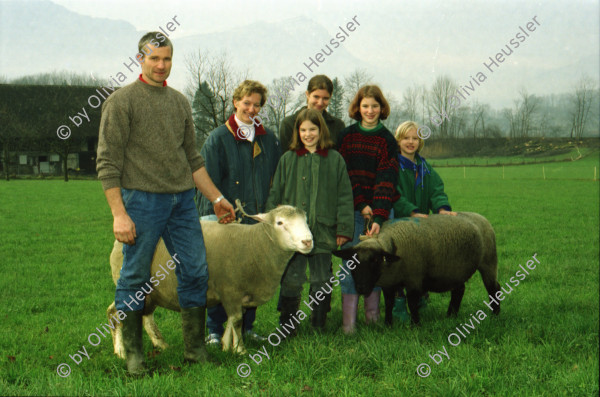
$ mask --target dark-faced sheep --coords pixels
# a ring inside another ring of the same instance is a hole
[[[253,216],[262,222],[253,225],[233,224],[224,225],[214,221],[201,221],[209,273],[207,297],[207,307],[222,303],[228,317],[226,329],[222,339],[223,350],[232,350],[241,354],[246,353],[242,338],[242,318],[243,308],[256,307],[270,300],[280,283],[282,275],[288,262],[296,251],[306,254],[313,249],[312,235],[307,225],[305,211],[283,204],[267,213]],[[144,326],[155,347],[165,349],[167,345],[154,321],[153,312],[158,306],[176,311],[180,310],[177,294],[177,281],[174,271],[169,272],[166,268],[175,269],[175,264],[161,239],[158,244],[152,261],[150,274],[157,276],[153,282],[155,288],[147,284],[152,290],[145,298],[144,313]],[[122,244],[115,240],[110,260],[114,283],[118,280],[123,261]],[[125,352],[122,340],[120,322],[117,321],[115,329],[111,329],[115,354],[125,359]],[[116,320],[116,311],[114,301],[107,310],[107,314],[112,324],[111,317]]]
[[[409,310],[413,324],[419,324],[418,300],[426,291],[439,292],[451,291],[451,297],[447,315],[457,315],[465,289],[465,283],[478,269],[489,295],[493,296],[500,289],[497,279],[497,256],[494,230],[486,218],[476,213],[460,212],[457,216],[439,215],[432,215],[427,218],[404,218],[398,221],[384,223],[380,233],[377,237],[364,240],[352,248],[334,251],[334,255],[350,261],[355,254],[355,267],[352,272],[357,292],[361,294],[369,294],[376,285],[383,288],[385,303],[385,320],[387,324],[392,324],[392,310],[395,292],[398,286],[406,287]],[[498,314],[500,309],[499,305],[494,308],[493,313]]]

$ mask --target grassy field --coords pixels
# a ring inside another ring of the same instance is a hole
[[[485,215],[496,229],[499,260],[499,280],[502,286],[535,254],[541,263],[503,300],[500,317],[492,317],[483,302],[487,295],[478,274],[470,280],[457,318],[445,318],[449,294],[432,294],[430,305],[423,311],[421,328],[396,323],[391,330],[383,326],[365,326],[361,302],[358,334],[347,338],[340,333],[341,316],[340,291],[336,286],[326,334],[314,335],[307,318],[302,323],[301,336],[276,346],[264,345],[270,357],[257,364],[247,356],[235,356],[211,349],[211,353],[223,361],[222,365],[182,366],[183,345],[179,314],[158,309],[155,317],[170,348],[158,354],[151,353],[151,344],[146,336],[144,342],[150,367],[156,370],[151,377],[132,379],[125,376],[124,363],[113,355],[111,337],[102,338],[99,346],[92,347],[87,337],[106,321],[105,310],[115,295],[108,260],[112,244],[112,219],[98,181],[0,181],[0,295],[2,299],[0,338],[0,395],[282,395],[351,396],[356,395],[413,396],[598,396],[599,271],[599,183],[592,181],[593,166],[598,166],[598,158],[589,157],[578,162],[545,164],[546,180],[542,179],[541,165],[506,167],[504,180],[501,168],[463,168],[438,168],[455,210],[474,211]],[[275,332],[278,316],[275,299],[259,308],[255,330],[264,335]],[[456,329],[480,309],[488,316],[457,344]],[[77,365],[68,357],[84,347],[90,356]],[[246,362],[253,372],[245,379],[237,375],[235,368]],[[57,365],[69,363],[72,373],[64,378],[57,376]],[[449,357],[437,365],[429,356],[445,349]],[[427,378],[417,375],[417,365],[428,364],[432,372]],[[247,346],[252,354],[263,348],[262,344],[249,342]]]
[[[430,159],[425,156],[430,163],[435,167],[475,166],[517,165],[528,164],[537,164],[559,162],[576,159],[582,157],[592,156],[597,158],[598,154],[598,149],[594,148],[583,147],[578,149],[574,149],[562,154],[554,154],[550,152],[546,155],[528,156],[522,155],[516,156],[499,156],[477,157],[456,157],[440,159]]]

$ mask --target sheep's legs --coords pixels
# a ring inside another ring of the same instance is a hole
[[[493,269],[488,272],[480,272],[483,281],[489,296],[495,297],[496,292],[500,290],[500,286],[497,280],[497,275],[496,266],[493,266]],[[490,307],[493,307],[492,312],[497,316],[500,312],[500,302],[494,303],[494,301],[490,300]]]
[[[107,310],[107,316],[109,321],[114,325],[114,329],[110,326],[110,330],[113,342],[114,352],[120,359],[125,359],[125,348],[123,342],[122,333],[122,329],[120,321],[116,321],[113,319],[118,319],[117,312],[114,301],[113,301]]]
[[[385,305],[385,324],[391,326],[393,322],[393,316],[392,312],[395,301],[395,294],[398,287],[394,287],[390,288],[383,288],[383,293]]]
[[[153,344],[154,348],[157,348],[161,350],[168,348],[168,344],[165,342],[163,337],[154,319],[153,312],[143,315],[143,321],[144,327]]]
[[[223,351],[231,350],[236,353],[241,354],[245,354],[246,350],[243,343],[242,334],[242,313],[241,311],[230,316],[228,311],[228,319],[225,331],[222,338]]]
[[[419,325],[420,319],[419,313],[418,306],[419,301],[422,295],[422,290],[407,290],[407,300],[408,306],[413,324]],[[387,311],[387,306],[386,309]]]
[[[451,291],[451,298],[447,314],[447,316],[452,316],[458,314],[459,308],[464,294],[465,288],[464,282],[462,285],[456,288]]]

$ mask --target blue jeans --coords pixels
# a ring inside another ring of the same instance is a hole
[[[342,249],[348,248],[353,246],[359,243],[359,235],[363,232],[365,223],[363,218],[359,211],[354,211],[354,231],[353,240],[346,243],[342,246]],[[348,260],[342,260],[343,266],[350,274],[347,274],[345,278],[340,281],[341,289],[342,294],[357,294],[357,293],[351,271],[347,266]],[[379,291],[382,289],[379,287],[375,287],[372,291]]]
[[[209,330],[209,333],[217,334],[221,336],[224,334],[224,330],[223,323],[227,321],[227,315],[224,307],[220,304],[207,309],[207,326]],[[253,324],[256,317],[256,308],[248,308],[243,315],[243,332],[245,332],[253,329]],[[200,220],[217,221],[217,216],[213,214],[200,217]]]
[[[180,308],[187,308],[205,306],[207,289],[208,273],[203,236],[194,201],[194,189],[175,194],[153,193],[122,188],[121,191],[126,211],[134,223],[137,235],[134,245],[123,244],[123,263],[116,289],[115,302],[117,310],[128,311],[141,310],[144,306],[144,297],[136,299],[135,294],[141,290],[143,295],[151,293],[153,287],[160,285],[159,269],[154,276],[156,285],[149,283],[151,276],[151,263],[157,243],[162,237],[170,255],[178,260],[174,263],[178,283],[177,290]],[[169,272],[169,266],[162,264],[165,272]]]

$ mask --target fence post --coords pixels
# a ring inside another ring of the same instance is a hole
[[[502,179],[504,180],[505,179],[504,164],[502,167]]]
[[[543,165],[543,177],[544,181],[546,178],[545,173],[545,169]]]
[[[463,166],[463,178],[466,179],[466,168],[467,167]]]

